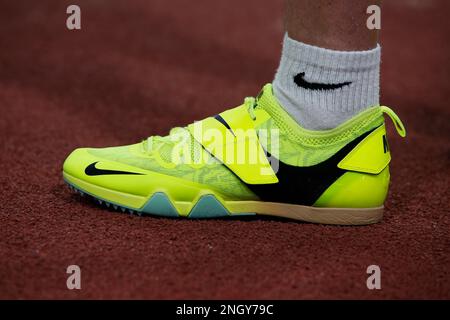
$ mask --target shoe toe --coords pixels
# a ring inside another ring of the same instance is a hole
[[[89,160],[90,161],[94,160],[88,152],[88,148],[78,148],[73,151],[65,160],[63,166],[63,172],[77,178],[83,178],[86,166],[90,164]]]

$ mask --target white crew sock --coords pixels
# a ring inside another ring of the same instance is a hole
[[[379,88],[380,46],[368,51],[338,51],[321,48],[305,44],[292,39],[286,34],[284,38],[282,54],[280,64],[273,83],[274,94],[286,111],[304,128],[314,130],[324,130],[334,128],[365,109],[379,104]]]

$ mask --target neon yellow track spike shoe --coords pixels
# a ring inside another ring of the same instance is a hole
[[[126,146],[96,149],[84,148],[74,150],[64,163],[63,176],[66,182],[81,193],[90,195],[108,206],[133,212],[173,217],[206,218],[254,214],[278,216],[311,222],[331,224],[368,224],[380,221],[383,213],[383,205],[388,191],[390,154],[383,114],[389,115],[400,135],[405,137],[405,128],[400,120],[390,108],[377,106],[368,109],[336,128],[328,131],[312,131],[303,129],[286,113],[273,96],[272,86],[267,84],[257,98],[246,98],[242,105],[183,128],[174,128],[167,137],[154,136],[140,143]]]

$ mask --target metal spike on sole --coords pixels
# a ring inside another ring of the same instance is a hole
[[[126,208],[122,207],[120,207],[121,211],[124,212],[126,211]]]
[[[113,205],[114,210],[117,210],[118,208],[118,206],[117,205]]]
[[[134,210],[130,209],[128,209],[128,211],[130,214],[134,214]]]
[[[107,206],[109,208],[110,207],[110,203],[105,201],[106,208]]]
[[[99,199],[97,199],[98,202],[101,206],[103,203],[103,201]]]

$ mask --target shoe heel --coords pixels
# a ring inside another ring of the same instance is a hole
[[[382,207],[387,196],[390,178],[389,167],[389,165],[378,174],[374,174],[355,172],[347,172],[328,188],[315,203],[313,207],[322,208],[377,208]]]

